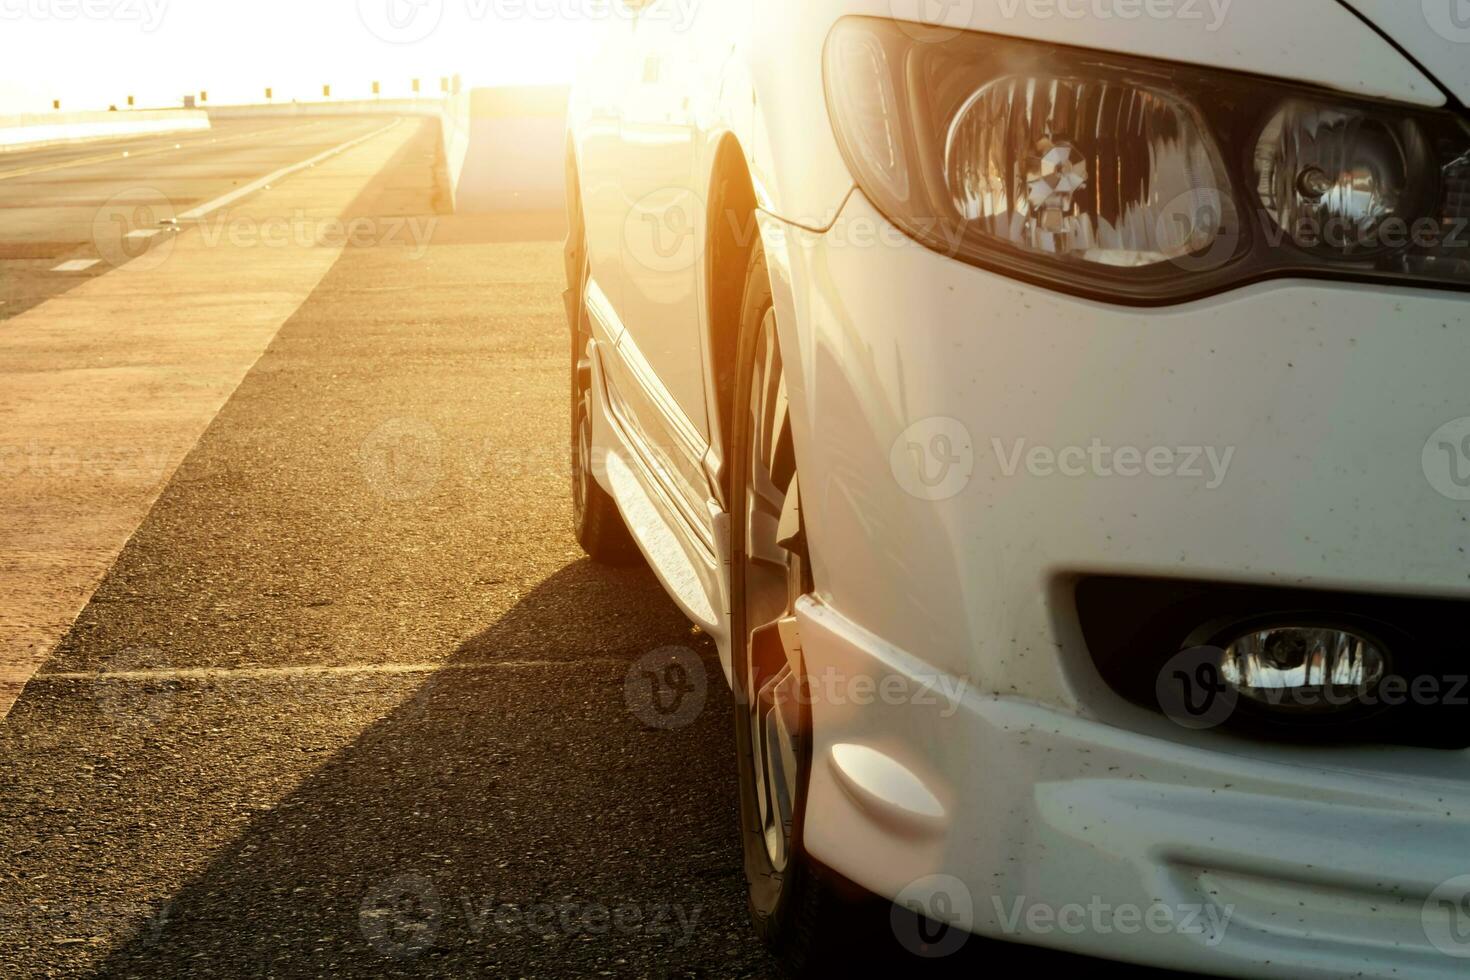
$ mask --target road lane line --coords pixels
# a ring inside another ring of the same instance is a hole
[[[442,663],[339,665],[313,665],[251,668],[194,668],[117,671],[36,673],[31,682],[113,681],[120,682],[152,682],[176,680],[240,680],[319,676],[366,676],[435,674],[441,672],[490,672],[502,670],[517,670],[571,668],[591,665],[600,666],[627,667],[637,659],[597,658],[578,657],[561,660],[525,660]]]
[[[178,222],[198,220],[245,197],[303,170],[314,166],[389,131],[400,124],[400,118],[375,131],[347,142],[299,163],[277,171],[221,197],[191,209],[178,216]]]
[[[280,131],[292,127],[273,127],[243,134],[182,142],[176,142],[171,145],[144,151],[113,151],[109,153],[16,170],[0,172],[0,181],[27,176],[31,176],[74,167],[121,160],[141,159],[158,155],[192,148],[227,144]],[[317,122],[301,127],[301,129],[312,129],[320,127],[324,123]]]
[[[161,233],[158,229],[139,229],[130,232],[123,237],[126,239],[145,239],[153,237]]]
[[[64,262],[51,270],[53,272],[69,273],[85,271],[100,263],[100,259],[78,259]]]

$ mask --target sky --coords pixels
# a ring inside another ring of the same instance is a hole
[[[467,85],[564,83],[572,80],[576,63],[623,15],[606,0],[0,0],[0,115],[50,111],[54,98],[67,110],[105,109],[134,95],[139,108],[179,106],[185,93],[208,92],[210,104],[262,101],[268,85],[277,100],[320,98],[324,84],[331,84],[333,98],[371,97],[371,82],[381,80],[385,96],[409,95],[413,78],[422,77],[425,94],[436,93],[440,77],[461,73]]]

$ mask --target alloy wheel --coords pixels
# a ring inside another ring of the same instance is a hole
[[[756,346],[749,405],[744,514],[744,617],[748,647],[744,685],[761,830],[773,870],[782,872],[791,860],[791,842],[799,766],[801,672],[797,658],[795,603],[807,589],[807,572],[802,553],[798,488],[787,395],[773,311],[765,312]]]

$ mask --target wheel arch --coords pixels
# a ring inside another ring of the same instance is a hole
[[[717,456],[717,488],[723,505],[728,503],[730,473],[728,464],[732,406],[736,382],[738,333],[745,276],[750,253],[760,235],[756,219],[758,203],[749,160],[737,136],[728,132],[720,138],[713,157],[706,198],[704,261],[703,265],[707,370],[710,389],[711,449]]]
[[[584,244],[583,204],[581,199],[580,174],[576,144],[573,134],[569,128],[566,138],[564,172],[566,192],[565,210],[566,234],[563,251],[567,288],[564,297],[570,323],[573,314],[573,293],[580,275]]]

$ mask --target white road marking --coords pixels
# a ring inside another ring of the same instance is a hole
[[[50,271],[68,273],[85,271],[98,264],[102,260],[98,259],[80,259],[64,262]]]
[[[625,667],[628,661],[622,659],[577,657],[561,660],[523,660],[428,663],[338,665],[309,665],[270,667],[156,669],[148,670],[36,673],[31,682],[65,682],[88,681],[147,682],[178,680],[241,680],[320,676],[365,676],[431,674],[446,672],[489,672],[507,670],[571,669],[588,666]]]
[[[157,229],[139,229],[130,232],[124,237],[127,239],[144,239],[154,237],[161,232]]]
[[[202,204],[179,215],[177,220],[181,222],[202,219],[210,214],[297,172],[309,168],[385,133],[399,125],[402,120],[396,120],[382,128],[328,150],[307,160],[277,171],[212,201]]]

